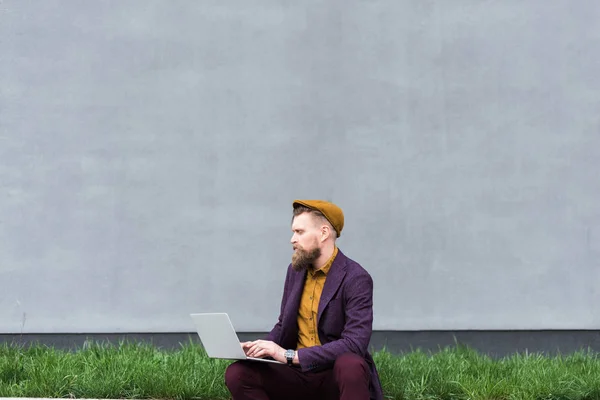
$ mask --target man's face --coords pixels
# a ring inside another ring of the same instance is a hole
[[[321,251],[319,239],[320,233],[320,228],[311,214],[304,213],[294,217],[292,224],[292,230],[293,234],[291,240],[294,251],[292,258],[292,265],[295,270],[303,270],[313,268],[315,261],[321,256]]]

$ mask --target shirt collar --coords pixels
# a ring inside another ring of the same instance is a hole
[[[338,253],[338,250],[337,245],[334,249],[332,256],[331,256],[324,266],[316,271],[312,271],[312,274],[317,273],[315,272],[320,271],[325,275],[327,275],[332,265],[334,260]]]

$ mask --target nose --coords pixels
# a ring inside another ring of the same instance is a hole
[[[294,233],[291,238],[290,241],[291,244],[293,244],[297,242],[296,236],[295,233]]]

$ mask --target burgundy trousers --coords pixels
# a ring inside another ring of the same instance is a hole
[[[238,361],[228,366],[225,375],[225,383],[232,395],[234,400],[291,400],[295,399],[348,400],[367,400],[371,397],[369,393],[370,373],[368,366],[363,358],[350,352],[339,356],[332,369],[314,372],[303,372],[296,366],[290,366],[278,364],[248,361]]]

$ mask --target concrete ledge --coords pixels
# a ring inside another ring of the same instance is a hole
[[[566,354],[581,350],[591,350],[600,352],[600,331],[568,330],[558,331],[549,330],[545,331],[374,331],[370,345],[375,351],[384,348],[393,353],[405,353],[419,348],[425,351],[436,351],[444,347],[453,346],[457,343],[471,347],[478,351],[493,357],[500,357],[518,352],[540,352],[548,354]],[[0,344],[4,342],[21,344],[26,346],[37,343],[61,349],[80,349],[86,340],[116,343],[123,340],[150,343],[158,347],[170,350],[178,348],[181,343],[201,343],[196,333],[137,333],[105,334],[86,333],[80,334],[0,334]],[[249,333],[238,333],[240,340],[251,340],[262,337],[266,333],[253,332]]]

